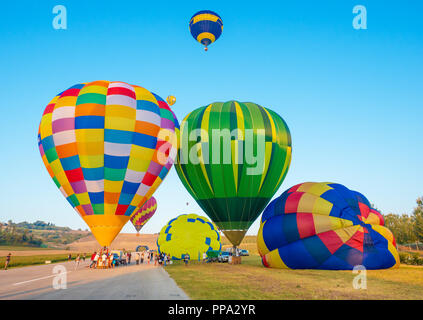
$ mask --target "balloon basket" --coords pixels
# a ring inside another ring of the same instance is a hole
[[[234,265],[241,264],[241,256],[232,256],[232,258],[230,264]]]

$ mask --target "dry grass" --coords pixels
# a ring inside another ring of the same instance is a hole
[[[193,299],[278,299],[326,299],[333,300],[340,299],[344,300],[357,299],[423,299],[423,267],[401,265],[400,269],[376,270],[367,271],[367,290],[357,290],[352,287],[353,280],[356,275],[349,271],[309,270],[295,270],[271,269],[263,267],[260,258],[257,253],[256,236],[247,236],[239,247],[249,250],[251,256],[242,258],[242,265],[232,265],[216,263],[203,264],[199,263],[192,263],[186,267],[179,263],[166,267],[169,274],[186,293]],[[231,246],[227,239],[222,238],[223,249]]]
[[[307,270],[293,270],[271,269],[263,267],[259,256],[243,257],[242,265],[232,265],[216,263],[201,264],[193,263],[186,267],[180,263],[165,267],[169,274],[186,293],[193,299],[323,299],[337,300],[335,299],[423,299],[423,267],[402,266],[398,269],[374,271],[368,271],[367,290],[357,290],[353,288],[352,283],[356,275],[349,271]]]

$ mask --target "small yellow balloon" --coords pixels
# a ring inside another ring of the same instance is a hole
[[[167,100],[167,102],[171,107],[174,103],[175,105],[176,99],[174,96],[170,95],[169,95],[166,100]]]

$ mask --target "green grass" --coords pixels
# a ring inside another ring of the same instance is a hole
[[[53,254],[49,255],[48,254],[44,255],[22,256],[12,256],[8,268],[12,268],[28,266],[33,265],[45,264],[45,261],[49,260],[52,263],[66,261],[68,260],[68,254]],[[0,257],[0,268],[4,268],[6,257]],[[74,254],[72,254],[72,260],[77,256]]]
[[[21,251],[38,250],[54,250],[56,249],[48,248],[37,247],[25,246],[1,246],[0,244],[0,250],[9,251]]]
[[[423,299],[423,267],[401,265],[400,269],[376,270],[367,270],[367,290],[357,290],[353,288],[352,281],[356,275],[349,271],[309,270],[297,270],[275,269],[266,268],[262,266],[260,257],[256,254],[248,257],[242,257],[242,265],[230,265],[226,263],[212,263],[202,264],[194,261],[185,267],[180,261],[166,267],[166,270],[181,288],[193,299],[232,299],[236,300],[249,299],[354,299]]]

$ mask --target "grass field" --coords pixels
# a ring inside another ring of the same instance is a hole
[[[1,246],[0,244],[0,252],[1,250],[8,251],[6,250],[13,251],[20,251],[39,250],[47,250],[45,251],[51,250],[55,250],[52,248],[42,248],[38,247],[20,246]]]
[[[44,255],[21,256],[12,256],[8,269],[9,268],[21,267],[33,265],[45,264],[45,261],[51,261],[51,263],[57,262],[68,261],[68,254],[46,254]],[[5,261],[6,257],[2,256],[4,257],[0,257],[0,268],[4,268]],[[76,255],[72,253],[72,259],[74,259]]]
[[[252,255],[248,257],[242,257],[242,265],[233,265],[217,263],[202,264],[198,262],[194,262],[187,266],[178,262],[172,265],[166,266],[166,270],[181,288],[193,299],[277,299],[333,299],[423,299],[423,267],[401,265],[400,269],[376,270],[367,270],[367,290],[357,290],[352,287],[353,280],[356,275],[349,271],[307,270],[288,270],[263,268],[259,255]]]

